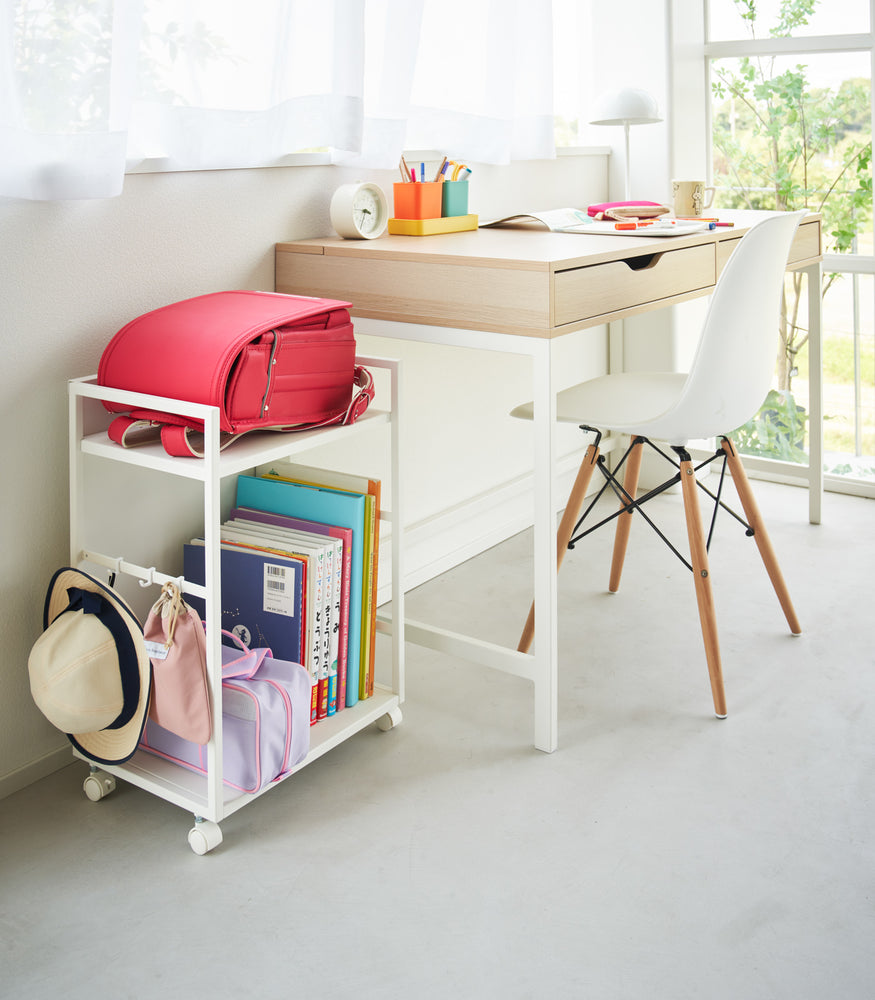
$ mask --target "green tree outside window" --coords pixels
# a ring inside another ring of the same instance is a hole
[[[827,252],[844,253],[854,249],[856,237],[872,215],[870,80],[849,78],[833,89],[812,84],[807,64],[781,68],[786,59],[754,56],[712,63],[714,179],[718,189],[717,203],[725,207],[794,211],[805,207],[823,214],[823,230]],[[759,414],[735,434],[741,451],[805,463],[804,445],[806,414],[793,398],[792,381],[798,370],[797,359],[808,340],[808,331],[802,323],[803,275],[788,274],[776,345],[777,391],[772,391]],[[768,32],[772,38],[789,37],[807,21],[821,0],[782,0],[775,25]],[[753,39],[757,38],[757,0],[733,0]],[[823,276],[821,295],[825,295],[842,276],[834,273]]]

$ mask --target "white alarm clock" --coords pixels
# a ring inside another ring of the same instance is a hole
[[[370,182],[359,182],[342,185],[335,191],[330,204],[330,218],[332,226],[341,237],[353,239],[371,239],[381,236],[387,227],[389,215],[388,201],[385,193],[377,184]]]

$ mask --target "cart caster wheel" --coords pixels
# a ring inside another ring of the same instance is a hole
[[[218,824],[207,820],[196,820],[195,826],[188,832],[188,843],[195,854],[202,856],[223,842],[223,835]]]
[[[93,802],[97,802],[115,790],[116,784],[116,779],[111,775],[105,772],[99,770],[95,770],[86,777],[83,783],[83,790],[87,798]]]
[[[395,707],[381,717],[377,721],[377,726],[381,731],[386,732],[390,730],[401,723],[402,719],[402,713],[399,707]]]

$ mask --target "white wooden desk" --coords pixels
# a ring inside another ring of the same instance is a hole
[[[276,247],[276,291],[349,300],[361,333],[530,356],[534,404],[534,559],[536,630],[532,655],[408,620],[406,639],[530,679],[534,685],[534,745],[550,753],[558,746],[556,513],[566,498],[557,496],[554,474],[556,464],[553,342],[567,334],[711,293],[721,269],[744,232],[763,212],[721,212],[721,219],[736,221],[735,227],[670,238],[562,234],[524,227],[486,229],[425,237],[387,236],[375,240],[349,241],[334,237],[279,243]],[[803,471],[810,488],[810,520],[819,522],[822,485],[820,381],[820,294],[809,296],[810,416],[810,468]],[[810,288],[820,289],[821,217],[813,214],[799,228],[790,254],[789,268],[807,271]]]

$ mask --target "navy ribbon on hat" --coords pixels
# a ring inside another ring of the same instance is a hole
[[[140,687],[140,675],[136,648],[130,633],[126,627],[120,613],[113,604],[97,592],[77,587],[69,587],[67,591],[69,604],[63,613],[80,610],[84,613],[95,615],[108,630],[115,641],[120,669],[119,673],[122,687],[123,703],[122,711],[106,729],[120,729],[132,719],[139,703]]]

